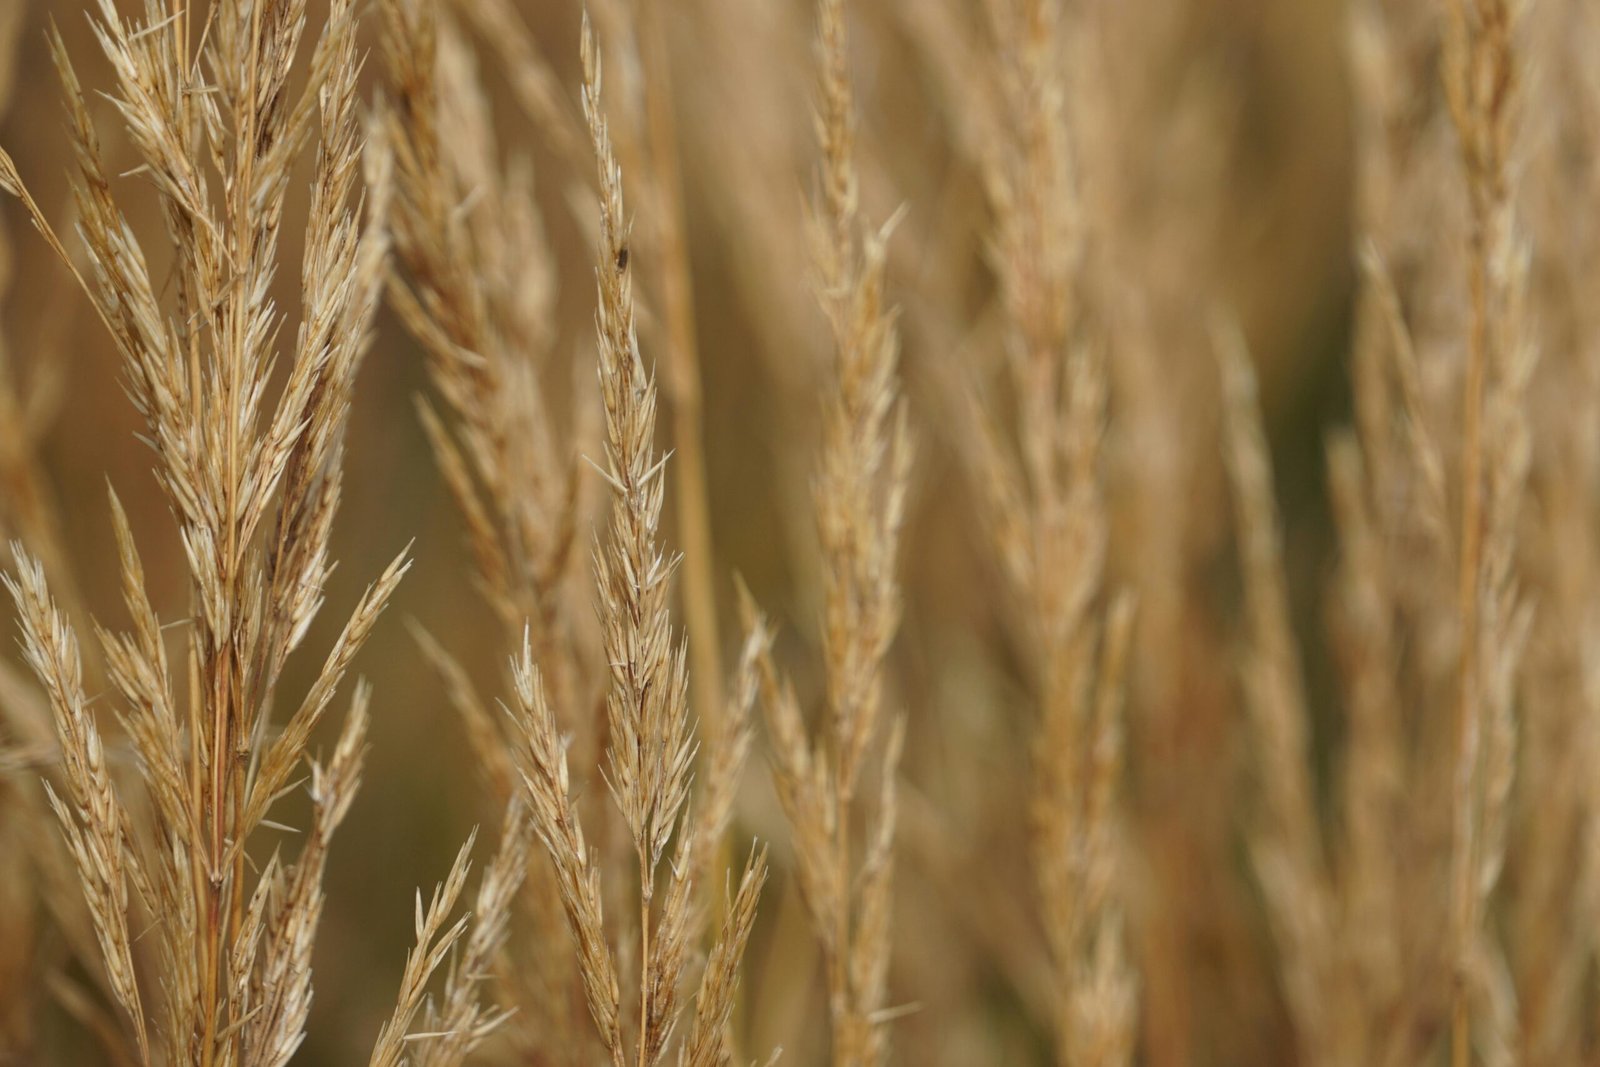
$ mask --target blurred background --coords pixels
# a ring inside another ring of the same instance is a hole
[[[1259,363],[1294,598],[1324,753],[1337,726],[1317,602],[1333,563],[1321,452],[1325,432],[1349,418],[1354,180],[1345,8],[1334,0],[1185,0],[1127,4],[1101,20],[1110,109],[1098,134],[1115,163],[1119,271],[1148,301],[1143,363],[1115,373],[1108,457],[1116,573],[1162,597],[1140,625],[1167,627],[1159,655],[1134,658],[1126,812],[1135,846],[1129,925],[1141,981],[1141,1061],[1155,1065],[1295,1062],[1268,931],[1238,830],[1250,772],[1230,635],[1237,594],[1205,316],[1216,306],[1236,311]],[[961,33],[965,5],[875,0],[849,4],[865,210],[878,220],[904,205],[887,275],[890,298],[902,308],[903,370],[918,454],[904,552],[905,620],[891,656],[890,704],[909,714],[890,1002],[910,1006],[893,1028],[896,1059],[907,1064],[1028,1064],[1050,1060],[1043,956],[1025,851],[1028,750],[1037,719],[1030,675],[997,565],[977,518],[979,498],[949,439],[953,366],[998,364],[990,224],[959,74],[983,35]],[[736,575],[780,626],[779,653],[809,707],[818,701],[820,583],[809,497],[828,338],[808,280],[803,207],[813,177],[814,9],[803,0],[682,0],[663,4],[700,353],[714,568],[724,660],[737,648]],[[458,512],[441,482],[413,402],[430,389],[421,351],[386,309],[357,388],[330,601],[306,647],[326,648],[362,587],[410,540],[417,562],[355,668],[375,684],[373,748],[364,787],[331,857],[306,1064],[355,1063],[388,1013],[411,932],[412,889],[438,880],[470,826],[493,826],[458,719],[406,623],[421,624],[459,657],[486,693],[505,692],[505,632],[477,590]],[[183,560],[107,336],[13,201],[3,199],[0,322],[24,436],[33,432],[82,599],[98,618],[121,621],[106,481],[127,504],[164,617],[183,615]],[[816,1064],[826,1052],[826,1006],[814,947],[788,871],[786,835],[759,742],[740,796],[734,835],[771,841],[777,868],[747,961],[741,1034],[750,1056],[781,1044],[787,1064]],[[592,399],[594,208],[588,182],[526,116],[507,66],[479,44],[502,147],[527,155],[558,272],[552,350],[580,388],[553,393]],[[68,144],[44,33],[58,24],[89,88],[109,84],[80,0],[0,0],[0,23],[16,23],[0,138],[47,210],[69,225]],[[576,113],[580,8],[575,0],[519,0],[521,17]],[[113,171],[132,156],[109,103],[91,98]],[[121,183],[131,217],[157,241],[156,198],[132,176]],[[1155,408],[1118,407],[1133,378],[1159,384]],[[643,260],[646,356],[658,330],[648,258]],[[634,71],[613,59],[624,118]],[[291,665],[309,678],[315,653]]]

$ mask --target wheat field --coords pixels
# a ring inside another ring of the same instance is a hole
[[[1600,1063],[1600,295],[1600,11],[1580,0],[0,0],[0,966],[0,1065],[707,1067],[1057,1064],[1061,1067],[1558,1067]]]

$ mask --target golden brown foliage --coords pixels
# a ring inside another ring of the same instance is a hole
[[[0,1063],[531,1065],[944,1064],[1570,1066],[1600,1056],[1594,1006],[1600,919],[1600,318],[1587,291],[1600,259],[1600,21],[1584,0],[1231,2],[589,0],[0,0],[0,559],[16,653],[0,657]],[[67,107],[41,104],[54,65]]]

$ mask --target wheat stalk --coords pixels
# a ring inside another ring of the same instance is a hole
[[[507,169],[500,163],[491,119],[467,45],[435,4],[390,0],[383,5],[383,46],[392,105],[381,112],[388,141],[395,146],[397,182],[394,217],[397,258],[405,270],[390,282],[391,302],[428,354],[430,374],[449,415],[442,418],[430,403],[421,404],[423,422],[445,481],[464,516],[480,587],[511,636],[531,620],[533,638],[560,706],[580,704],[593,681],[582,676],[582,648],[567,598],[579,512],[580,465],[576,446],[557,464],[559,429],[545,395],[554,338],[551,327],[557,274],[538,213],[531,205],[532,175],[526,160]]]
[[[1510,157],[1516,128],[1520,70],[1515,40],[1518,4],[1491,0],[1449,5],[1445,39],[1444,85],[1460,148],[1468,195],[1468,350],[1462,421],[1462,487],[1458,596],[1461,633],[1451,914],[1455,977],[1452,1005],[1452,1064],[1463,1067],[1471,1061],[1470,999],[1484,907],[1503,860],[1506,811],[1511,780],[1514,724],[1510,688],[1528,628],[1515,583],[1515,529],[1528,461],[1528,432],[1522,407],[1533,360],[1521,320],[1526,264],[1518,247],[1510,191]]]
[[[886,984],[889,969],[897,772],[905,721],[896,717],[883,741],[883,663],[899,623],[900,597],[896,568],[911,450],[898,392],[895,314],[884,303],[885,250],[894,222],[869,232],[860,212],[854,142],[854,99],[842,0],[822,0],[816,8],[820,75],[816,128],[822,156],[810,224],[818,291],[834,346],[834,373],[826,392],[823,445],[812,496],[824,566],[823,650],[827,682],[827,717],[815,741],[808,737],[793,690],[780,679],[767,647],[760,650],[761,688],[772,744],[773,777],[794,839],[799,882],[826,963],[833,1064],[878,1065],[887,1056]],[[874,811],[858,801],[862,770],[875,743],[881,792]],[[867,811],[875,824],[858,860],[852,826]],[[747,603],[747,629],[754,637],[765,633],[765,626]]]
[[[572,796],[565,749],[527,640],[514,672],[523,735],[522,774],[530,794],[535,827],[553,863],[591,1015],[612,1064],[652,1067],[664,1060],[677,1020],[695,914],[691,891],[697,838],[725,823],[728,785],[712,792],[710,806],[716,813],[709,825],[690,818],[687,808],[695,743],[688,707],[686,657],[682,641],[673,635],[667,599],[676,562],[658,544],[665,460],[654,452],[656,390],[638,346],[621,176],[601,103],[601,70],[598,44],[585,16],[582,44],[584,112],[598,165],[600,244],[597,270],[599,378],[605,413],[604,465],[596,468],[614,493],[608,533],[595,553],[604,652],[612,675],[606,695],[608,736],[606,782],[633,845],[638,891],[637,1019],[630,1050],[617,963],[605,930],[598,858],[590,852]],[[764,852],[752,853],[697,1001],[694,1033],[721,1032],[731,1009],[733,977],[765,870]],[[725,1044],[698,1039],[680,1055],[698,1063],[729,1063]],[[678,842],[662,885],[663,861],[672,840]],[[714,780],[730,772],[713,766]]]
[[[559,707],[592,753],[600,743],[592,638],[574,596],[575,544],[583,507],[580,447],[592,430],[580,424],[563,460],[552,462],[563,434],[546,396],[554,339],[550,324],[556,297],[556,269],[532,195],[532,171],[526,159],[502,166],[491,117],[468,46],[438,4],[391,0],[382,5],[386,82],[391,101],[379,114],[396,153],[395,241],[400,270],[390,278],[390,301],[427,354],[429,371],[445,413],[419,400],[421,418],[442,477],[464,519],[479,586],[510,638],[526,627]],[[500,1003],[526,1007],[515,1029],[529,1055],[581,1056],[584,1036],[572,1026],[569,1004],[578,994],[578,975],[564,954],[508,951],[495,963]],[[442,645],[418,629],[422,649],[444,677],[495,805],[505,807],[519,791],[512,723],[486,709],[462,668]],[[555,944],[564,935],[553,874],[540,854],[521,884],[520,906],[539,945]]]
[[[1254,373],[1241,331],[1232,323],[1218,323],[1213,331],[1222,380],[1225,440],[1224,455],[1233,490],[1249,632],[1249,660],[1244,672],[1246,702],[1258,748],[1264,815],[1252,842],[1254,861],[1284,953],[1285,985],[1307,1054],[1317,1062],[1356,1063],[1346,1050],[1356,1038],[1346,999],[1350,995],[1339,949],[1339,915],[1334,874],[1326,861],[1309,766],[1308,711],[1298,650],[1292,626],[1266,439],[1260,420]]]
[[[1104,566],[1109,520],[1099,472],[1106,405],[1109,337],[1097,331],[1087,283],[1087,232],[1064,75],[1068,26],[1060,5],[1043,0],[987,5],[998,52],[993,58],[997,101],[1004,111],[989,132],[984,160],[987,191],[996,216],[995,256],[1004,310],[1004,334],[1017,427],[1014,447],[1000,430],[1001,415],[974,396],[969,398],[968,447],[985,488],[995,553],[1025,611],[1026,631],[1032,641],[1042,716],[1036,742],[1031,851],[1052,961],[1050,999],[1057,1063],[1125,1064],[1132,1055],[1134,1020],[1133,974],[1121,942],[1119,852],[1122,848],[1114,803],[1121,762],[1120,704],[1133,615],[1129,595],[1108,593]]]
[[[388,155],[380,139],[366,151],[371,205],[364,228],[352,203],[363,151],[357,104],[356,8],[333,2],[297,93],[288,88],[306,19],[301,3],[262,1],[215,10],[197,56],[191,54],[189,10],[170,16],[153,4],[132,24],[102,3],[95,31],[117,78],[114,99],[160,203],[175,261],[173,293],[165,303],[108,178],[77,76],[58,35],[50,42],[66,91],[78,165],[74,187],[93,280],[83,288],[123,354],[130,396],[144,419],[159,478],[186,550],[191,624],[176,672],[123,508],[111,498],[131,631],[97,633],[153,814],[149,831],[139,830],[106,766],[106,746],[84,693],[79,642],[47,590],[43,569],[19,546],[17,574],[6,579],[22,619],[25,653],[48,693],[62,752],[63,792],[51,794],[86,896],[110,982],[143,1062],[171,1058],[206,1064],[284,1064],[301,1044],[311,996],[310,956],[322,912],[321,879],[332,834],[347,813],[362,771],[369,691],[361,685],[328,763],[310,759],[310,742],[347,670],[408,566],[403,552],[360,600],[309,687],[274,724],[280,677],[323,600],[351,394],[381,287],[388,241],[381,224],[390,185]],[[282,317],[269,297],[291,166],[309,150],[314,167],[301,283],[302,311],[282,389],[268,390]],[[311,825],[294,863],[274,855],[253,878],[245,855],[302,766],[310,766]],[[72,262],[7,157],[0,157],[0,184],[21,197],[33,222],[70,267]],[[141,975],[132,931],[143,916],[160,917],[151,939],[158,983]]]
[[[75,894],[52,892],[49,887],[69,887],[74,879],[71,864],[57,837],[43,792],[22,779],[25,770],[54,761],[57,748],[45,695],[7,665],[0,716],[0,849],[32,861],[18,864],[0,880],[0,945],[0,1000],[9,1006],[0,1013],[0,1059],[34,1057],[35,1021],[43,1003],[33,969],[54,963],[35,918],[35,897],[42,901],[81,959],[93,966],[99,955],[86,912],[74,907]],[[0,518],[0,537],[7,546],[18,540],[37,556],[75,619],[83,618],[75,575],[67,564],[60,518],[39,458],[40,439],[51,416],[49,361],[36,358],[32,388],[24,388],[14,361],[12,338],[0,331]],[[19,78],[19,52],[28,5],[19,2],[0,12],[0,117],[10,112]],[[7,299],[18,264],[7,233],[0,229],[0,297],[11,320],[19,302]]]
[[[683,605],[693,668],[691,673],[693,705],[701,722],[714,725],[720,715],[722,667],[714,577],[714,555],[710,523],[711,512],[703,435],[703,403],[699,350],[694,314],[694,288],[689,256],[684,188],[672,102],[671,63],[659,0],[645,0],[637,6],[645,87],[644,94],[655,251],[660,255],[659,283],[664,345],[665,391],[671,417],[677,476],[678,524],[683,556]]]

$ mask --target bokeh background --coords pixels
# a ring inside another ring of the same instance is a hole
[[[1120,175],[1117,258],[1148,298],[1147,380],[1158,381],[1164,445],[1156,449],[1115,409],[1108,443],[1117,572],[1165,588],[1171,636],[1160,660],[1134,659],[1127,815],[1135,847],[1130,928],[1141,976],[1141,1058],[1149,1064],[1284,1064],[1294,1059],[1270,939],[1239,831],[1250,771],[1231,637],[1237,595],[1205,316],[1219,306],[1238,314],[1260,366],[1294,596],[1325,752],[1336,729],[1318,603],[1334,558],[1323,479],[1323,434],[1348,418],[1354,182],[1345,8],[1334,0],[1131,2],[1104,23],[1114,110],[1104,118]],[[1028,745],[1036,720],[1029,677],[997,566],[977,520],[979,498],[948,440],[953,365],[996,363],[995,278],[985,258],[990,223],[957,77],[982,35],[949,37],[919,0],[862,0],[849,6],[866,211],[877,219],[904,205],[889,268],[889,291],[902,310],[903,368],[918,452],[904,556],[905,621],[891,658],[891,703],[909,714],[891,1001],[912,1006],[893,1028],[902,1064],[1027,1064],[1049,1059],[1041,946],[1024,845]],[[780,657],[815,704],[819,583],[807,485],[816,447],[826,336],[807,275],[802,213],[813,167],[813,9],[803,0],[681,0],[663,6],[686,194],[722,647],[736,647],[735,574],[781,626]],[[306,1064],[358,1062],[388,1012],[411,931],[412,889],[439,879],[471,825],[492,826],[459,724],[406,622],[423,625],[460,657],[486,691],[501,692],[509,648],[473,582],[460,519],[437,474],[413,401],[429,388],[420,351],[386,310],[357,389],[330,602],[306,648],[325,647],[361,588],[409,540],[417,562],[356,666],[376,686],[370,770],[331,860]],[[182,615],[182,562],[111,347],[85,301],[10,200],[0,201],[6,251],[0,318],[7,356],[84,601],[100,618],[121,619],[105,482],[128,504],[163,615]],[[741,1029],[750,1054],[781,1044],[789,1064],[821,1063],[827,1026],[818,962],[787,867],[785,833],[759,745],[740,798],[736,833],[772,842],[777,868],[749,956]],[[0,22],[18,24],[0,138],[47,209],[69,223],[68,147],[43,34],[57,22],[89,86],[108,84],[80,0],[0,0]],[[529,154],[559,273],[555,348],[586,381],[593,363],[592,200],[585,183],[525,118],[504,68],[482,49],[502,143]],[[580,9],[576,0],[521,0],[521,13],[575,110]],[[94,101],[113,169],[131,156],[107,102]],[[131,213],[157,235],[154,194],[125,178]],[[47,1033],[69,1025],[55,1014],[38,1021]],[[1166,503],[1149,512],[1150,484]]]

